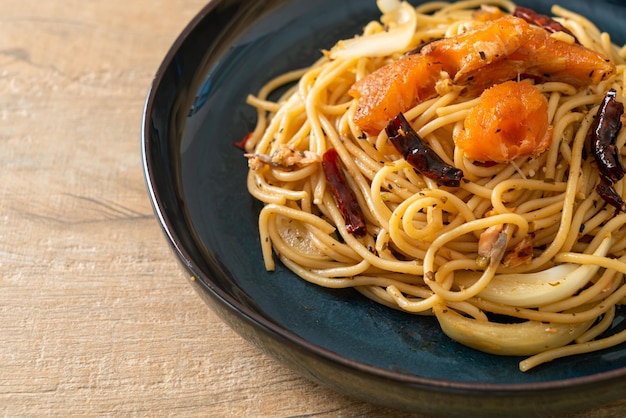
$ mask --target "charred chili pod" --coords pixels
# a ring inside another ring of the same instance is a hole
[[[624,112],[624,105],[616,100],[616,91],[612,88],[606,94],[599,108],[595,119],[591,127],[588,138],[589,151],[596,161],[601,178],[596,190],[605,201],[620,210],[626,212],[626,205],[613,188],[613,184],[622,179],[626,172],[621,160],[620,153],[616,145],[616,139],[622,127],[621,118]]]
[[[523,19],[529,23],[536,25],[543,28],[550,33],[563,32],[573,37],[576,41],[578,43],[576,36],[571,31],[549,16],[539,13],[532,9],[518,6],[513,10],[513,16]]]
[[[612,88],[606,94],[601,104],[596,117],[591,127],[589,138],[590,152],[597,162],[601,175],[612,183],[619,181],[626,173],[621,161],[620,155],[615,143],[618,134],[622,126],[621,117],[624,112],[624,105],[616,100],[616,91]]]
[[[363,236],[366,232],[366,227],[363,215],[357,200],[353,192],[346,183],[345,179],[339,166],[338,155],[337,151],[333,148],[324,153],[322,159],[322,165],[325,177],[335,198],[337,205],[343,216],[346,226],[347,231],[356,236]]]
[[[413,168],[419,173],[433,180],[440,186],[458,187],[463,176],[463,171],[446,163],[428,146],[411,126],[402,113],[399,113],[396,117],[389,122],[386,128],[386,132],[391,142]]]
[[[619,211],[626,213],[626,204],[621,197],[615,190],[612,184],[611,184],[604,179],[602,179],[599,183],[595,189],[605,202],[616,208]]]

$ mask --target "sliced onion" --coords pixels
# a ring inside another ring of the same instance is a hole
[[[383,15],[388,14],[399,8],[401,5],[401,1],[399,0],[377,0],[376,2],[377,6]]]
[[[553,303],[571,296],[589,282],[599,269],[598,265],[582,265],[566,263],[536,273],[516,274],[504,274],[496,275],[485,288],[477,296],[488,301],[518,307],[538,307]],[[460,272],[455,276],[455,280],[460,286],[468,287],[479,277],[476,273],[468,272]],[[606,256],[610,248],[612,241],[609,235],[603,240],[593,255]]]
[[[401,2],[397,0],[378,0],[377,4],[383,15],[380,20],[389,28],[386,32],[381,32],[370,35],[365,35],[346,40],[339,41],[329,52],[330,59],[346,59],[360,57],[377,57],[390,55],[394,52],[404,50],[409,46],[415,32],[417,24],[417,15],[414,8],[407,2]]]
[[[433,310],[444,333],[452,339],[464,345],[492,354],[511,356],[521,356],[532,355],[549,349],[563,346],[568,344],[581,335],[592,325],[593,320],[573,324],[551,323],[545,323],[537,321],[528,321],[520,323],[506,324],[496,323],[468,318],[442,305],[437,305]]]

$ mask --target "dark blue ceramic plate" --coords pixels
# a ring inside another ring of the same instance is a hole
[[[324,48],[330,48],[337,40],[358,33],[364,23],[379,16],[374,0],[227,0],[210,2],[182,33],[160,66],[146,103],[142,138],[146,179],[155,212],[174,251],[201,297],[236,331],[305,376],[354,397],[397,408],[431,414],[479,416],[538,416],[576,411],[623,398],[626,393],[626,346],[556,361],[526,373],[518,371],[518,358],[495,357],[456,344],[443,335],[433,318],[417,317],[378,306],[351,290],[332,291],[310,285],[280,266],[275,273],[266,273],[263,267],[257,228],[259,205],[246,191],[246,160],[233,144],[253,128],[255,112],[245,104],[245,97],[275,75],[312,63]],[[567,0],[569,9],[582,12],[620,43],[626,42],[626,7],[618,1]],[[520,0],[520,4],[547,13],[552,2]],[[624,328],[626,311],[618,312]]]

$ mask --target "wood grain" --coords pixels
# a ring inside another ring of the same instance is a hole
[[[192,291],[170,251],[154,217],[145,188],[141,164],[139,140],[143,102],[154,73],[176,36],[204,5],[206,0],[0,0],[0,317],[0,413],[5,416],[313,416],[409,416],[350,399],[300,378],[243,340],[220,321]],[[615,417],[626,413],[626,400],[580,416]]]

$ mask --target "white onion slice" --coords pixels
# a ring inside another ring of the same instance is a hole
[[[388,14],[399,8],[401,5],[401,1],[399,0],[377,0],[376,2],[377,6],[383,15]]]
[[[346,59],[360,57],[377,57],[390,55],[394,52],[406,49],[409,45],[415,32],[417,24],[417,15],[414,8],[410,4],[405,1],[401,2],[397,0],[378,0],[377,4],[383,15],[380,20],[390,29],[388,31],[376,33],[371,35],[365,35],[346,40],[339,41],[329,52],[330,59]]]
[[[563,346],[568,344],[581,335],[591,326],[593,320],[575,324],[547,323],[536,321],[528,321],[520,323],[504,324],[477,320],[465,317],[454,311],[442,305],[437,305],[433,310],[444,333],[452,339],[462,344],[488,353],[509,356],[523,356],[532,355],[549,349]]]
[[[538,307],[553,303],[571,296],[589,282],[599,269],[598,265],[582,265],[566,263],[536,273],[516,274],[504,274],[496,275],[484,289],[477,296],[487,301],[519,307]],[[455,277],[456,282],[465,287],[469,287],[479,276],[473,272],[459,272]],[[606,236],[593,255],[606,256],[612,243],[610,236]]]

